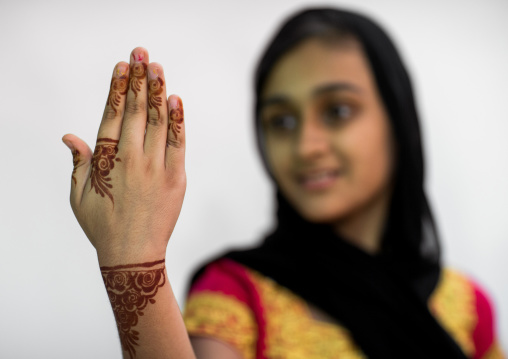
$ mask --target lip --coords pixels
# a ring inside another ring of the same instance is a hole
[[[342,172],[338,169],[333,168],[324,168],[322,169],[318,169],[301,172],[296,175],[296,179],[298,184],[305,190],[310,191],[320,191],[325,190],[333,186],[338,179]]]

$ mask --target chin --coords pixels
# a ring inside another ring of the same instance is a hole
[[[295,207],[303,218],[310,222],[315,223],[333,223],[337,221],[346,216],[348,212],[347,208],[343,207],[337,207],[336,202],[333,206],[328,206],[325,204],[304,205]]]

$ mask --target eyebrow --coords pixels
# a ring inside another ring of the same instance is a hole
[[[362,93],[361,88],[357,86],[347,82],[337,82],[320,86],[312,91],[312,97],[317,97],[321,95],[329,92],[344,91],[348,91],[358,93]],[[261,100],[258,107],[259,109],[270,105],[283,104],[290,102],[289,97],[282,95],[275,95],[263,100]]]
[[[338,82],[336,83],[326,84],[317,88],[312,92],[312,97],[316,97],[324,93],[330,92],[341,91],[349,91],[359,93],[363,92],[362,91],[359,87],[353,84],[345,82]]]

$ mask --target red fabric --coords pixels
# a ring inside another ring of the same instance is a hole
[[[486,293],[476,282],[471,280],[471,284],[473,285],[476,299],[476,307],[478,322],[473,334],[473,338],[476,350],[476,352],[473,358],[478,359],[482,358],[484,354],[488,351],[490,347],[493,343],[495,338],[495,326],[493,309],[489,298]]]
[[[220,292],[226,295],[233,296],[250,307],[254,314],[258,327],[258,339],[257,343],[256,358],[261,359],[265,359],[266,337],[266,322],[264,318],[264,312],[259,295],[245,268],[241,265],[229,259],[220,259],[222,260],[209,264],[202,275],[196,281],[190,289],[190,295],[197,292],[204,291],[213,291]]]
[[[190,290],[190,294],[206,290],[220,292],[226,295],[233,296],[250,307],[254,314],[258,327],[258,337],[256,358],[261,359],[267,358],[264,354],[266,346],[266,323],[262,304],[258,293],[245,268],[241,265],[229,259],[221,259],[219,261],[209,264],[202,275],[198,278]],[[493,309],[490,299],[485,291],[474,281],[469,279],[474,289],[476,305],[476,309],[478,321],[473,333],[473,339],[476,350],[473,359],[481,359],[490,348],[494,341],[495,337],[495,326]]]

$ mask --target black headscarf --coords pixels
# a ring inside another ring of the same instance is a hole
[[[219,257],[232,259],[269,277],[327,313],[346,327],[362,350],[370,358],[467,358],[460,348],[429,312],[427,302],[439,280],[441,272],[439,243],[436,228],[424,190],[424,166],[419,122],[409,76],[394,45],[383,29],[369,18],[352,12],[334,9],[310,9],[298,13],[287,20],[269,44],[260,61],[255,76],[255,125],[258,147],[265,166],[275,185],[266,157],[259,115],[259,97],[266,79],[277,60],[288,51],[306,39],[349,35],[360,41],[373,71],[378,88],[388,112],[397,148],[397,158],[394,179],[394,188],[388,217],[382,239],[382,248],[379,254],[370,255],[335,234],[329,225],[308,222],[290,205],[276,186],[277,226],[258,247],[248,250],[231,251]],[[202,269],[194,275],[192,282],[200,275]]]

